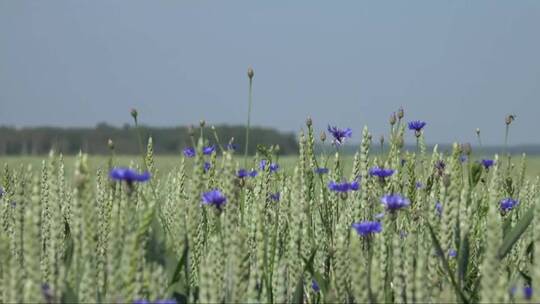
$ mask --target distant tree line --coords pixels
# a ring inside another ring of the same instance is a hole
[[[114,143],[116,154],[136,154],[140,151],[136,131],[133,126],[127,124],[122,127],[115,127],[102,122],[94,128],[71,128],[45,127],[17,128],[5,126],[0,127],[0,155],[35,155],[46,154],[52,149],[68,155],[77,153],[81,151],[91,154],[109,154],[108,141],[110,138]],[[181,153],[183,148],[192,145],[187,127],[156,127],[140,126],[141,132],[144,138],[152,137],[155,154],[170,154]],[[291,133],[283,133],[273,129],[256,127],[250,129],[249,153],[254,155],[257,145],[261,144],[266,146],[279,144],[281,154],[288,154],[297,153],[298,147],[295,135]],[[245,137],[245,126],[231,126],[223,125],[215,127],[220,143],[225,146],[234,138],[233,142],[237,148],[238,153],[244,153]],[[206,139],[212,144],[217,144],[212,129],[206,126],[203,131]],[[194,128],[195,138],[200,135],[200,128]]]

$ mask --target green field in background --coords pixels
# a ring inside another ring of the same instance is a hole
[[[4,166],[6,164],[11,168],[15,168],[22,165],[26,166],[31,165],[34,170],[40,168],[42,161],[48,158],[45,156],[0,156],[0,165]],[[182,156],[175,156],[169,155],[167,156],[155,156],[155,164],[159,175],[166,174],[175,169],[180,165]],[[526,175],[530,178],[540,176],[540,155],[527,156],[527,166]],[[89,156],[89,165],[92,171],[100,168],[107,169],[108,156]],[[127,156],[117,156],[115,159],[115,166],[129,166],[132,161],[136,165],[141,163],[141,158],[133,155]],[[293,167],[297,160],[297,156],[284,156],[279,158],[280,169],[292,173]],[[67,174],[73,174],[74,167],[76,156],[65,156],[64,159]],[[348,155],[342,158],[345,174],[349,174],[352,166],[353,157]],[[512,160],[515,165],[519,166],[521,156],[515,155]],[[243,168],[243,157],[237,156],[234,160]],[[192,164],[192,160],[187,158],[186,165],[186,169],[190,171]],[[333,163],[333,156],[328,160],[328,167],[332,169]],[[251,157],[254,169],[258,169]]]

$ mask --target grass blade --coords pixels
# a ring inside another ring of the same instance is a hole
[[[505,236],[503,240],[503,244],[501,246],[498,251],[498,259],[502,259],[508,254],[515,243],[516,243],[532,221],[534,214],[531,207],[520,220],[513,229],[508,232]]]
[[[187,241],[184,247],[183,253],[177,265],[169,286],[171,286],[180,280],[182,269],[188,269],[187,260],[187,259],[189,248]]]
[[[461,288],[463,286],[468,266],[469,258],[469,236],[470,235],[466,234],[463,239],[459,249],[458,258],[458,277]]]
[[[458,286],[453,274],[449,266],[448,260],[447,260],[444,252],[441,247],[440,242],[436,236],[432,227],[428,221],[427,225],[435,247],[437,254],[442,260],[443,267],[447,275],[450,279],[451,283],[460,299],[462,303],[469,303],[469,302],[465,295],[459,286]]]

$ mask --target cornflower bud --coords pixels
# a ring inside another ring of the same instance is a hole
[[[306,125],[309,127],[313,126],[312,125],[312,118],[310,117],[309,116],[306,120]]]
[[[400,107],[397,113],[397,115],[398,119],[402,119],[404,116],[404,111],[403,107]]]
[[[115,148],[113,140],[109,138],[107,143],[108,147],[110,150],[114,150],[114,146]]]
[[[395,125],[396,121],[397,121],[396,114],[394,111],[390,117],[389,121],[391,126]]]
[[[133,107],[130,111],[130,113],[134,120],[137,121],[138,113],[138,111],[134,108]]]
[[[506,116],[505,121],[506,125],[510,125],[515,119],[515,115],[511,114],[510,114]]]

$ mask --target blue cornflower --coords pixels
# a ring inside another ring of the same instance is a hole
[[[369,174],[372,176],[376,176],[383,179],[390,176],[394,174],[395,170],[391,169],[387,169],[378,167],[374,167],[369,170]]]
[[[154,300],[154,304],[177,304],[177,301],[174,299],[159,299],[155,301]]]
[[[463,163],[468,161],[468,159],[467,155],[462,154],[461,156],[460,154],[460,162]]]
[[[177,301],[174,299],[159,299],[155,301],[152,304],[177,304]],[[133,300],[132,304],[151,304],[151,303],[149,300],[145,299],[139,299],[134,301]]]
[[[450,249],[448,253],[448,256],[452,258],[455,258],[457,255],[457,251],[454,249]]]
[[[440,171],[444,171],[446,167],[446,163],[442,160],[437,160],[434,165],[435,168]]]
[[[328,186],[331,191],[338,192],[344,192],[342,193],[349,191],[349,183],[347,182],[338,183],[331,181],[333,182],[329,182]]]
[[[110,178],[117,181],[125,181],[128,183],[133,183],[134,181],[141,182],[145,182],[149,180],[151,176],[149,172],[147,171],[146,171],[142,173],[138,173],[135,171],[128,168],[119,167],[111,169],[111,170],[109,174]]]
[[[209,162],[205,162],[203,166],[205,172],[206,172],[211,168],[211,164]]]
[[[485,169],[488,169],[493,166],[495,162],[493,161],[495,160],[487,159],[483,159],[480,161],[482,165],[483,165]]]
[[[338,146],[339,145],[343,144],[346,138],[350,138],[352,135],[352,129],[348,128],[342,129],[336,128],[338,127],[328,125],[328,126],[327,130],[331,133],[334,139],[333,138],[333,143]]]
[[[183,153],[185,157],[191,158],[195,156],[195,152],[196,153],[194,148],[192,147],[186,147],[185,149],[184,147]]]
[[[41,286],[42,295],[47,303],[52,303],[54,299],[54,294],[48,283],[43,283]]]
[[[382,204],[385,205],[386,209],[391,212],[393,212],[402,208],[407,207],[410,203],[408,199],[398,194],[386,194],[388,195],[384,195],[381,199]]]
[[[280,192],[275,192],[277,193],[273,193],[269,195],[269,198],[274,201],[280,201]]]
[[[352,226],[360,236],[367,236],[372,234],[381,232],[382,230],[382,226],[380,222],[378,221],[362,221],[364,222],[353,223]]]
[[[410,130],[415,130],[413,131],[419,132],[425,127],[426,123],[426,122],[418,120],[414,120],[416,121],[410,121],[408,124],[409,131]]]
[[[500,210],[504,212],[505,212],[509,211],[515,208],[519,203],[519,201],[511,198],[506,198],[500,201]]]
[[[269,168],[270,172],[275,172],[279,169],[279,165],[274,163],[270,163]],[[266,167],[267,163],[267,162],[264,158],[262,161],[261,159],[259,166],[261,168],[259,169],[264,171]]]
[[[211,190],[211,191],[203,193],[202,198],[203,204],[212,205],[219,209],[225,204],[227,200],[225,196],[217,189],[216,189]]]
[[[237,177],[241,178],[245,178],[249,176],[249,177],[253,177],[257,176],[257,171],[253,170],[252,171],[248,171],[245,169],[239,169],[237,173]]]
[[[524,297],[525,299],[530,300],[532,297],[533,291],[532,287],[528,286],[525,286],[523,289]]]
[[[245,169],[239,169],[236,174],[238,178],[244,178],[248,176],[249,174],[247,170]]]
[[[360,186],[358,181],[346,182],[340,182],[342,183],[332,181],[330,182],[329,182],[328,186],[331,191],[344,193],[350,191],[354,191],[358,190]]]
[[[442,204],[440,202],[436,202],[435,207],[436,213],[437,211],[438,216],[442,216],[443,208]]]
[[[420,189],[424,187],[423,183],[422,183],[419,181],[417,181],[415,185],[416,189]]]
[[[204,155],[208,155],[212,154],[215,150],[215,146],[213,145],[209,146],[203,148],[203,153]]]
[[[320,288],[316,280],[314,279],[312,279],[312,282],[311,287],[315,293],[318,293],[320,290]]]
[[[315,168],[314,171],[315,173],[320,174],[326,174],[330,171],[329,170],[328,168],[321,167],[317,167],[319,168]]]
[[[278,170],[279,169],[279,165],[274,163],[272,163],[269,165],[270,171],[270,172],[274,172]]]

